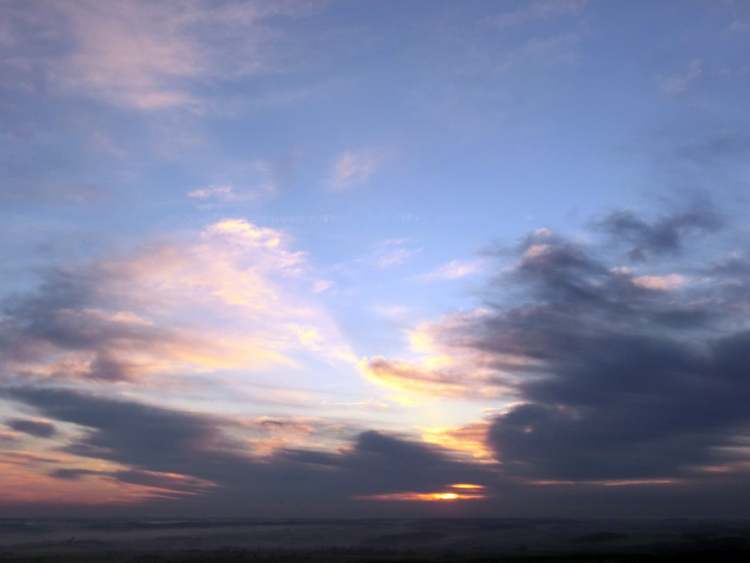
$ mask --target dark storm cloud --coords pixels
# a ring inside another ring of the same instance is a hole
[[[612,236],[612,240],[629,246],[628,254],[632,260],[643,261],[653,256],[674,255],[682,252],[686,237],[715,232],[723,226],[723,219],[716,209],[709,205],[697,205],[688,209],[671,213],[654,220],[649,221],[630,211],[624,210],[612,212],[597,224],[598,228]]]
[[[521,403],[495,419],[488,437],[506,474],[536,479],[573,480],[698,477],[701,467],[726,464],[742,458],[728,446],[738,446],[750,430],[750,332],[743,328],[744,308],[732,307],[734,296],[729,283],[669,285],[665,276],[640,276],[595,253],[590,247],[543,232],[530,236],[518,250],[520,258],[517,267],[488,292],[489,311],[440,334],[445,343],[458,342],[482,353],[485,360],[519,375],[515,387]],[[650,222],[631,214],[619,215],[611,234],[623,236],[649,252],[679,249],[685,230],[712,228],[718,223],[697,211]],[[510,283],[521,289],[522,303],[500,305]],[[734,287],[741,282],[733,276]]]
[[[229,447],[218,428],[217,421],[208,417],[164,409],[143,404],[106,399],[62,389],[36,388],[8,388],[7,396],[33,406],[51,418],[79,425],[91,430],[86,437],[68,446],[68,451],[84,456],[110,460],[143,467],[158,471],[172,471],[177,467],[188,463],[198,452]]]
[[[25,433],[36,437],[49,438],[56,434],[56,429],[54,425],[48,422],[25,419],[14,418],[6,421],[6,425],[10,428],[16,431]]]
[[[456,482],[487,482],[491,474],[484,468],[454,461],[440,449],[372,431],[361,433],[346,452],[333,453],[313,450],[282,450],[270,458],[254,459],[243,445],[228,438],[222,429],[232,426],[231,421],[199,414],[151,406],[130,401],[110,399],[68,390],[36,387],[15,387],[4,390],[5,397],[33,407],[50,418],[80,425],[87,430],[84,436],[65,447],[68,452],[81,456],[116,462],[131,468],[126,471],[101,473],[65,467],[52,472],[55,477],[70,479],[98,475],[124,482],[164,487],[185,493],[201,493],[182,500],[194,507],[228,511],[244,511],[270,508],[279,503],[305,502],[299,510],[321,511],[321,505],[344,507],[354,496],[408,490],[432,490]],[[171,479],[163,474],[178,474],[193,478],[187,481]]]
[[[716,314],[713,310],[690,299],[675,299],[675,295],[650,286],[628,269],[618,268],[598,258],[584,246],[552,235],[537,234],[526,239],[518,249],[521,259],[518,265],[498,286],[505,289],[509,281],[521,289],[528,301],[521,306],[504,310],[506,314],[485,320],[490,325],[498,319],[504,324],[511,323],[513,330],[525,330],[524,337],[534,341],[541,339],[547,348],[548,331],[536,332],[536,323],[547,324],[552,332],[559,329],[567,333],[569,326],[565,323],[578,315],[592,323],[600,323],[603,330],[618,324],[649,326],[696,328],[709,324]],[[492,292],[489,296],[493,303],[498,292]]]
[[[512,274],[512,278],[524,288],[533,294],[535,300],[545,302],[555,302],[571,308],[582,307],[596,307],[612,312],[623,312],[631,306],[632,301],[649,298],[649,293],[634,285],[629,276],[614,273],[590,256],[580,247],[568,241],[544,234],[529,237],[520,248],[523,258],[518,267]]]

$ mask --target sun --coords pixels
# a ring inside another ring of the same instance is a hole
[[[457,483],[449,485],[446,490],[431,492],[418,492],[410,491],[359,496],[354,498],[358,500],[385,501],[437,502],[449,502],[469,500],[479,500],[485,498],[484,489],[483,485],[467,483]]]

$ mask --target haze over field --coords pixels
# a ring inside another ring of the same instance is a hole
[[[750,2],[735,1],[469,0],[348,1],[344,0],[0,0],[0,517],[185,517],[750,517],[750,231],[747,224],[750,169]]]

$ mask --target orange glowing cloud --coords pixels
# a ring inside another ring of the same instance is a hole
[[[529,360],[519,356],[507,355],[501,358],[508,369],[499,369],[498,364],[498,354],[489,355],[458,339],[455,335],[464,333],[464,327],[487,315],[487,311],[481,308],[470,312],[446,316],[435,322],[421,323],[407,333],[411,359],[406,360],[377,357],[363,358],[358,364],[361,373],[372,382],[397,392],[396,398],[405,403],[415,402],[416,397],[495,399],[505,396],[512,397],[515,392],[510,368],[529,364]]]
[[[176,498],[194,493],[187,488],[210,487],[210,483],[198,482],[194,478],[173,474],[150,474],[152,483],[127,482],[114,477],[117,471],[128,471],[120,465],[51,452],[37,453],[21,451],[0,453],[0,481],[3,492],[0,506],[37,503],[67,505],[124,505],[141,503],[148,500]],[[80,476],[75,478],[61,478],[54,476],[53,469],[60,466],[75,467]]]
[[[688,280],[685,276],[678,274],[670,274],[661,276],[655,275],[643,275],[632,278],[632,282],[636,285],[642,288],[658,291],[670,291],[684,286]]]
[[[436,369],[415,363],[395,360],[390,360],[380,357],[376,357],[362,361],[359,365],[361,370],[369,380],[395,391],[403,393],[422,395],[435,395],[443,397],[463,397],[468,391],[459,372],[449,369]]]
[[[235,421],[248,434],[244,438],[254,456],[263,457],[271,456],[280,450],[289,449],[307,449],[311,448],[329,451],[334,451],[345,447],[348,442],[344,438],[348,433],[346,423],[328,420],[323,418],[294,416],[286,417],[276,417],[263,416]]]
[[[462,483],[448,485],[447,490],[431,492],[413,492],[413,491],[368,495],[355,497],[355,500],[409,502],[447,502],[467,500],[480,500],[485,498],[484,486],[476,484]]]
[[[65,348],[64,340],[19,334],[19,345],[29,349],[18,352],[9,366],[13,372],[43,378],[86,378],[131,381],[162,374],[207,373],[222,370],[256,370],[276,366],[298,367],[297,355],[310,353],[329,363],[354,363],[355,358],[331,318],[317,302],[312,275],[304,253],[292,250],[287,236],[281,231],[260,227],[241,219],[224,219],[185,239],[152,245],[126,255],[98,261],[69,274],[74,283],[79,280],[88,302],[81,306],[64,304],[48,314],[56,330],[75,337],[84,344]]]
[[[436,445],[478,462],[493,462],[494,456],[487,445],[487,433],[489,429],[489,423],[482,421],[455,428],[432,427],[423,429],[421,438],[424,442]]]

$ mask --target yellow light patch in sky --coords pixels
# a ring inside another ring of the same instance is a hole
[[[431,492],[416,492],[412,491],[367,495],[355,497],[355,500],[387,501],[406,502],[449,502],[463,500],[479,500],[485,498],[484,489],[483,485],[463,483],[449,485],[447,490]]]

